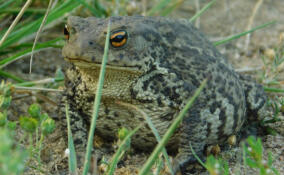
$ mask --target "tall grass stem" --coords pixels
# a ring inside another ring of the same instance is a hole
[[[96,121],[98,116],[100,102],[101,100],[101,95],[103,86],[105,71],[107,61],[108,57],[109,44],[110,32],[110,24],[111,22],[109,21],[107,30],[107,34],[105,43],[103,59],[102,58],[102,63],[100,71],[99,80],[96,91],[96,95],[95,100],[93,107],[93,111],[92,116],[91,125],[88,138],[87,149],[85,157],[85,159],[83,171],[83,175],[87,175],[89,168],[90,163],[91,155],[93,144],[94,133],[96,125]]]

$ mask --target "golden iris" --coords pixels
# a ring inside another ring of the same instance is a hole
[[[127,32],[122,30],[118,30],[120,31],[113,32],[111,36],[110,37],[110,42],[112,46],[116,48],[121,47],[125,45],[127,41]]]

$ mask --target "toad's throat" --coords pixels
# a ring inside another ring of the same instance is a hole
[[[131,95],[131,89],[133,86],[137,81],[141,75],[141,72],[130,70],[127,68],[111,66],[106,66],[106,69],[104,79],[102,94],[102,99],[116,99],[128,102],[133,98]],[[97,87],[99,79],[101,64],[89,63],[89,67],[86,63],[79,64],[82,62],[77,61],[73,62],[76,68],[80,73],[80,77],[83,83],[80,85],[85,86],[81,88],[85,90],[89,95],[94,95],[96,92]]]
[[[72,63],[76,66],[83,69],[100,69],[102,63],[100,62],[91,62],[87,60],[79,58],[71,58],[65,57],[65,60]],[[139,70],[138,69],[136,66],[118,65],[114,65],[107,63],[106,68],[106,70],[113,70],[125,72],[129,72],[131,74],[141,75],[143,72]]]

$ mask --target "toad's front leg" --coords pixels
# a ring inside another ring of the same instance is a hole
[[[78,159],[77,159],[79,166],[83,165],[83,161],[84,159],[88,136],[87,124],[85,120],[81,117],[80,112],[76,110],[74,104],[70,103],[66,100],[68,98],[64,95],[61,101],[60,111],[62,131],[66,134],[64,137],[67,144],[68,140],[67,129],[66,106],[67,103],[68,107],[68,113],[70,121],[70,126],[72,134],[74,144],[76,153]]]

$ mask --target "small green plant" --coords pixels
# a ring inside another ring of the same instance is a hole
[[[129,151],[131,139],[131,137],[143,126],[141,125],[132,130],[133,131],[128,131],[127,129],[123,128],[118,132],[121,137],[119,137],[119,145],[118,149],[114,155],[113,156],[110,163],[107,168],[107,171],[103,174],[106,175],[113,175],[114,172],[119,161],[123,156],[128,149]]]
[[[210,155],[207,159],[205,163],[205,166],[207,170],[210,174],[211,175],[229,175],[229,167],[227,162],[220,158],[216,159],[213,155]]]
[[[11,103],[11,86],[10,84],[6,84],[3,80],[0,85],[0,107],[1,111],[6,111],[10,105]]]
[[[11,88],[10,84],[6,84],[3,80],[0,86],[0,144],[0,174],[3,175],[15,174],[19,174],[24,171],[25,163],[26,158],[27,160],[27,153],[25,149],[20,147],[16,142],[14,137],[15,133],[14,131],[16,127],[16,123],[14,122],[10,122],[7,118],[7,111],[11,103],[12,98],[11,95]]]
[[[260,138],[256,139],[255,137],[251,136],[247,139],[248,146],[243,145],[244,153],[244,164],[247,165],[252,168],[258,169],[259,173],[259,175],[279,175],[278,171],[273,167],[273,159],[271,153],[268,154],[268,156],[267,160],[264,159],[263,152],[263,147]]]
[[[55,128],[55,124],[54,120],[49,117],[48,114],[44,113],[42,115],[40,107],[38,104],[31,104],[27,110],[28,115],[23,115],[19,117],[19,121],[9,121],[8,118],[7,111],[11,103],[12,98],[11,93],[12,85],[3,81],[2,80],[0,87],[0,131],[1,139],[4,139],[8,141],[1,141],[0,148],[0,166],[4,166],[2,167],[3,173],[0,170],[0,174],[12,174],[18,174],[23,171],[24,167],[24,161],[28,159],[29,160],[33,160],[36,156],[36,160],[38,163],[38,170],[40,170],[40,153],[42,149],[42,144],[45,136],[53,132]],[[24,132],[24,136],[18,142],[9,134],[8,130],[13,132],[17,127],[18,122],[20,127]],[[25,143],[25,140],[28,136],[29,148],[17,148],[20,146],[13,146],[16,145],[21,145],[18,143]],[[9,160],[14,153],[16,155],[12,156],[14,161]],[[11,154],[3,154],[7,152]],[[23,152],[21,154],[17,152]],[[14,160],[16,156],[17,160]],[[36,136],[34,140],[34,135]]]
[[[117,145],[120,145],[126,137],[130,132],[129,130],[123,127],[124,128],[119,129],[118,132],[118,140]],[[125,144],[126,149],[129,149],[130,147],[131,141],[129,138]]]
[[[243,153],[244,165],[246,165],[251,168],[257,169],[259,173],[259,175],[279,175],[278,171],[273,167],[273,158],[271,154],[269,152],[268,156],[268,159],[266,160],[263,155],[263,147],[260,138],[256,139],[255,137],[251,136],[246,140],[247,145],[244,144],[242,145],[243,149]],[[204,164],[197,156],[194,151],[195,150],[191,150],[196,158],[203,167],[208,171],[210,175],[229,175],[229,169],[228,162],[220,158],[215,158],[214,156],[210,155]]]
[[[198,157],[196,153],[190,145],[193,155],[202,166],[208,171],[210,175],[229,175],[229,170],[228,163],[222,159],[220,158],[216,158],[212,155],[208,156],[205,163]]]
[[[16,144],[14,136],[14,132],[13,131],[12,133],[10,129],[4,127],[0,127],[0,174],[3,175],[19,174],[23,173],[28,155],[26,150],[25,149],[20,147],[19,144]]]
[[[36,157],[37,159],[38,166],[38,170],[40,170],[41,163],[40,162],[40,157],[42,148],[42,144],[45,137],[46,136],[54,131],[55,127],[55,121],[49,117],[47,113],[45,113],[41,114],[41,110],[39,105],[37,104],[33,104],[29,106],[28,111],[29,116],[21,116],[19,120],[20,120],[20,125],[23,130],[24,130],[26,135],[28,135],[29,141],[29,148],[30,158]],[[33,135],[36,135],[35,140],[33,139]]]

